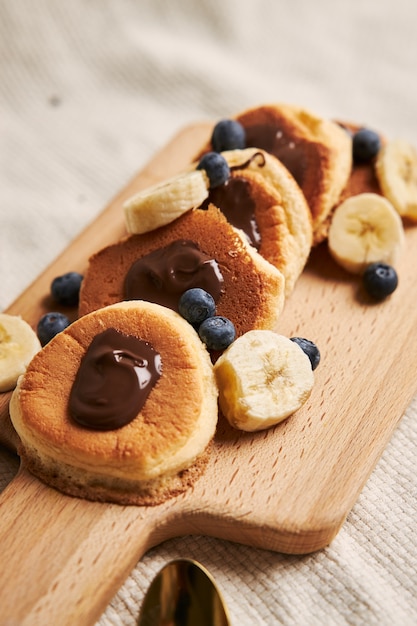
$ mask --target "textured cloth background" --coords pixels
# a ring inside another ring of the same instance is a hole
[[[0,311],[6,308],[132,177],[183,125],[204,119],[225,117],[246,107],[271,100],[300,103],[322,115],[360,122],[417,144],[417,5],[415,0],[315,0],[251,0],[72,0],[68,3],[51,0],[0,0]],[[417,624],[417,551],[415,530],[417,515],[417,483],[415,467],[417,435],[417,401],[413,401],[337,538],[327,549],[306,557],[289,557],[204,537],[173,539],[146,554],[103,614],[97,626],[133,626],[144,593],[155,573],[170,559],[180,555],[198,559],[215,575],[228,603],[234,625],[407,625]],[[0,448],[3,487],[18,468],[18,460]]]

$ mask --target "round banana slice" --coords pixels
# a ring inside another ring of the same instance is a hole
[[[28,323],[24,321],[21,317],[2,313],[0,316],[0,392],[12,390],[16,385],[19,376],[25,372],[28,365],[35,354],[41,349],[41,345],[35,332]]]
[[[269,330],[252,330],[239,337],[231,345],[219,358],[214,366],[219,392],[219,402],[222,413],[233,427],[245,431],[252,432],[266,429],[282,421],[299,409],[309,397],[314,383],[314,376],[309,358],[299,346],[288,338]]]
[[[379,151],[375,166],[378,180],[382,191],[385,197],[390,201],[401,216],[417,221],[417,150],[407,142],[402,140],[391,140]]]
[[[328,242],[329,250],[335,261],[349,272],[356,274],[361,273],[368,264],[375,262],[384,262],[395,266],[404,245],[405,237],[401,217],[388,200],[378,194],[370,193],[363,193],[350,197],[338,206],[334,213],[328,235]]]
[[[127,230],[132,234],[140,234],[148,232],[170,223],[186,212],[201,205],[208,196],[208,190],[209,182],[206,173],[202,170],[194,170],[171,178],[137,193],[126,201],[123,205]]]

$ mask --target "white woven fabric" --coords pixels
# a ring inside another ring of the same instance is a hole
[[[246,107],[269,101],[286,101],[302,104],[322,115],[360,122],[417,144],[417,6],[415,0],[352,0],[343,3],[336,0],[257,0],[72,0],[68,3],[51,0],[0,0],[0,128],[1,132],[0,201],[0,310],[6,308],[95,216],[140,168],[184,125],[203,119],[225,117]],[[243,626],[284,624],[302,626],[410,626],[417,623],[417,550],[415,534],[417,515],[417,483],[415,465],[417,445],[417,400],[413,401],[337,538],[327,549],[306,557],[290,557],[204,537],[183,537],[166,542],[143,557],[100,619],[96,626],[133,626],[144,593],[153,576],[166,561],[179,555],[198,559],[215,575],[229,606],[233,623]],[[0,450],[2,484],[17,470],[17,460]]]

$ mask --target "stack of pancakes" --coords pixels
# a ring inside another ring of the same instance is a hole
[[[217,390],[212,371],[212,359],[194,329],[180,317],[175,304],[181,294],[181,286],[176,286],[169,299],[136,295],[132,298],[126,287],[127,276],[136,263],[140,263],[142,272],[148,272],[153,290],[162,280],[162,296],[167,282],[153,267],[153,261],[172,245],[192,246],[214,266],[218,276],[217,313],[231,319],[239,336],[252,329],[274,329],[287,297],[291,294],[310,254],[311,247],[325,238],[331,214],[348,183],[352,169],[352,143],[350,134],[336,123],[320,118],[301,108],[284,105],[267,105],[246,111],[236,116],[246,130],[247,148],[223,153],[231,169],[232,187],[242,195],[228,200],[222,190],[210,193],[206,206],[192,208],[170,223],[143,234],[131,234],[91,256],[81,289],[78,321],[54,338],[33,360],[14,393],[11,404],[11,417],[22,442],[20,451],[29,469],[47,483],[69,494],[91,499],[133,504],[156,504],[187,489],[203,471],[217,423]],[[81,363],[94,337],[110,327],[149,343],[160,355],[162,365],[161,374],[145,403],[131,422],[119,428],[104,430],[89,428],[74,421],[69,409],[69,397]],[[229,218],[228,202],[253,206],[252,220],[258,239],[254,240]],[[200,155],[212,147],[201,146]]]

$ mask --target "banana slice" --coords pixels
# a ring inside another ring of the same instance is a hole
[[[209,180],[204,170],[196,170],[181,174],[137,193],[123,204],[126,226],[129,233],[140,234],[151,231],[159,227],[170,223],[186,212],[201,205],[208,196]]]
[[[25,372],[27,366],[35,354],[42,348],[36,333],[21,317],[2,313],[0,316],[0,392],[4,392],[13,389],[16,385],[18,377]]]
[[[334,213],[328,235],[328,241],[329,251],[337,263],[352,273],[359,274],[372,262],[385,262],[394,266],[404,245],[405,239],[403,226],[400,216],[389,201],[378,194],[370,193],[363,193],[349,198],[339,205]]]
[[[382,191],[385,197],[390,201],[401,216],[417,221],[417,150],[407,142],[402,140],[391,140],[379,151],[375,166],[378,180]]]
[[[282,421],[299,409],[308,399],[314,384],[314,376],[309,358],[298,345],[286,337],[269,330],[252,330],[237,338],[215,363],[214,369],[219,390],[219,400],[221,411],[232,426],[238,429],[250,432],[266,429]]]

